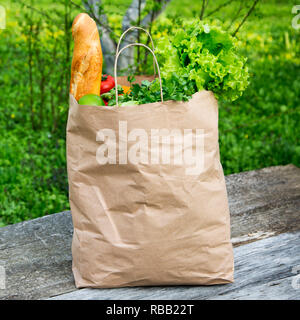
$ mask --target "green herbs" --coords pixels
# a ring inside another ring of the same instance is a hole
[[[162,78],[163,97],[165,101],[170,100],[187,101],[195,91],[195,87],[188,80],[187,75],[179,77],[176,73],[172,73],[168,79]],[[135,100],[141,101],[141,104],[159,101],[161,100],[159,79],[155,79],[154,81],[150,82],[146,80],[142,81],[141,85],[135,84],[132,87],[132,91],[130,96]]]
[[[161,101],[160,88],[159,80],[155,79],[154,81],[150,82],[147,80],[142,81],[141,85],[137,84],[132,84],[131,88],[131,92],[128,94],[123,94],[123,90],[118,90],[119,94],[119,105],[132,101],[136,103],[133,104],[143,104]],[[173,100],[182,101],[186,101],[190,99],[193,93],[197,91],[196,87],[193,82],[189,80],[187,74],[180,77],[175,73],[172,73],[168,79],[162,78],[162,84],[164,101]],[[113,106],[116,104],[115,97],[115,89],[113,89],[109,92],[100,96],[107,100],[109,106]]]
[[[237,51],[235,40],[229,34],[217,27],[210,27],[197,19],[190,22],[184,23],[182,28],[178,29],[174,36],[168,36],[160,39],[156,51],[161,68],[162,76],[166,83],[175,81],[173,75],[175,72],[178,80],[182,77],[187,77],[187,82],[192,84],[196,89],[193,93],[204,89],[213,91],[216,97],[231,101],[235,100],[242,95],[248,84],[248,71],[245,65],[246,59],[240,56]],[[178,81],[177,88],[181,87],[180,81]]]
[[[240,97],[248,85],[248,71],[245,65],[246,59],[239,55],[234,38],[230,35],[218,27],[211,27],[198,20],[193,20],[182,24],[174,35],[169,35],[160,39],[156,51],[161,70],[164,101],[170,100],[187,101],[196,92],[204,89],[213,91],[217,99],[221,98],[228,101],[233,101]],[[128,94],[122,94],[119,98],[120,103],[131,101],[140,104],[156,102],[161,100],[159,82],[157,78],[154,82],[143,81],[141,85],[135,84],[131,85],[131,92]],[[109,92],[107,96],[101,96],[109,101],[108,105],[113,106],[115,105],[114,89]],[[133,81],[133,78],[128,79]]]

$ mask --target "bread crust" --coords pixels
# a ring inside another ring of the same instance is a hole
[[[99,33],[95,21],[85,13],[79,13],[74,20],[72,26],[72,34],[74,41],[74,49],[71,70],[70,93],[74,96],[77,101],[83,96],[87,94],[95,94],[100,95],[100,91],[103,61]]]

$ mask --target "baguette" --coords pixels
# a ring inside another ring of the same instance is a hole
[[[95,94],[100,95],[100,91],[103,59],[99,35],[95,21],[85,13],[79,13],[74,20],[72,26],[72,34],[74,41],[74,49],[71,70],[70,93],[74,96],[77,101],[83,96],[87,94]]]

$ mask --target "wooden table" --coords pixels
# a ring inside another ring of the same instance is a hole
[[[109,289],[75,289],[71,266],[71,251],[72,223],[70,211],[59,213],[5,227],[0,228],[0,268],[5,269],[6,279],[6,289],[0,289],[0,299],[162,299],[300,299],[300,169],[292,165],[266,168],[259,170],[230,175],[226,179],[231,215],[232,241],[234,245],[235,265],[235,284],[211,286],[145,287]]]

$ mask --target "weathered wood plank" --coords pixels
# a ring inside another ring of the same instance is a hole
[[[296,274],[293,274],[293,266],[300,266],[300,232],[295,233],[286,233],[266,239],[261,240],[235,248],[234,250],[235,258],[235,283],[231,284],[205,287],[206,286],[189,286],[137,288],[103,289],[83,289],[51,298],[63,300],[83,299],[106,300],[115,299],[119,300],[126,299],[149,299],[157,300],[180,299],[289,299],[300,299],[300,289],[293,288],[292,281]]]
[[[64,212],[5,227],[0,228],[0,265],[5,265],[7,276],[7,290],[0,290],[0,299],[25,299],[46,298],[50,296],[75,290],[71,268],[71,254],[72,220],[69,212]],[[284,232],[300,230],[300,169],[292,165],[288,165],[231,175],[226,177],[231,216],[233,244],[238,245]]]
[[[0,299],[34,299],[54,294],[67,292],[75,289],[73,276],[71,270],[71,252],[70,252],[72,233],[72,226],[71,215],[68,211],[50,216],[46,216],[38,219],[0,228],[0,265],[5,266],[6,272],[6,289],[0,289]]]
[[[234,245],[245,243],[284,232],[295,231],[300,230],[300,168],[291,165],[266,168],[259,170],[230,175],[226,177],[226,181],[231,217],[231,236]]]

